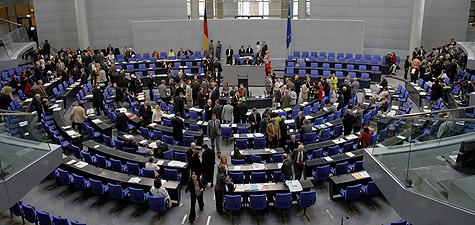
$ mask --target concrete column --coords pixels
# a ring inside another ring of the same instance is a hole
[[[238,15],[238,1],[236,0],[218,0],[217,10],[218,12],[219,19],[234,19],[234,16]]]
[[[417,47],[421,46],[421,42],[423,23],[424,14],[425,0],[414,0],[413,5],[412,16],[412,20],[410,38],[409,49],[408,53],[410,54],[413,50],[416,46]]]
[[[306,0],[298,0],[298,19],[306,19]]]
[[[215,15],[214,10],[213,0],[205,0],[205,5],[206,9],[207,17],[208,20],[213,19],[215,19],[214,16]]]
[[[87,47],[90,47],[89,35],[88,30],[87,12],[86,9],[86,0],[74,0],[77,26],[78,37],[79,47],[82,49],[87,49]]]
[[[199,19],[199,0],[192,0],[190,1],[191,11],[191,19]]]

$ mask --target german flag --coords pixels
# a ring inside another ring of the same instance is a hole
[[[207,18],[206,9],[205,7],[204,16],[204,50],[206,51],[208,48],[208,33]]]

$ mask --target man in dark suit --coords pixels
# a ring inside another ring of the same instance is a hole
[[[227,50],[226,48],[226,58],[227,56],[226,64],[231,64],[233,53],[233,49],[231,49],[231,46],[228,46]]]
[[[238,52],[239,56],[242,57],[245,53],[244,45],[243,47],[242,45]]]
[[[196,103],[197,101],[197,106],[202,109],[203,108],[206,101],[206,96],[203,91],[203,88],[201,87],[200,86],[199,91],[197,94],[197,98]]]
[[[234,107],[238,104],[239,100],[239,92],[235,91],[233,96],[231,100],[231,105]]]
[[[217,118],[215,114],[213,114],[212,117],[212,119],[208,121],[207,132],[208,138],[210,139],[211,143],[211,148],[214,150],[216,150],[217,156],[219,159],[221,156],[220,146],[221,128],[221,121],[218,119]]]
[[[221,120],[222,113],[223,109],[223,105],[220,104],[220,100],[218,98],[216,101],[215,99],[215,104],[212,110],[212,114],[215,114],[217,119]]]
[[[84,68],[82,68],[80,69],[81,75],[81,79],[80,84],[83,85],[87,84],[88,83],[88,79],[87,79],[88,77],[86,73]]]
[[[251,45],[248,45],[247,50],[246,48],[246,53],[251,54],[253,54],[253,48],[252,50]]]
[[[304,145],[300,144],[297,151],[293,151],[292,154],[292,160],[294,167],[295,176],[295,180],[300,180],[302,175],[302,173],[306,164],[307,156],[308,155],[307,151],[304,151]]]
[[[259,133],[263,133],[266,134],[266,129],[269,122],[269,115],[266,113],[263,114],[263,119],[260,121],[259,126]],[[268,144],[267,142],[266,144]]]
[[[183,113],[184,107],[184,101],[185,101],[183,97],[183,93],[181,92],[180,91],[179,95],[174,98],[174,109],[175,113],[179,113],[177,112]]]
[[[217,88],[219,88],[220,87],[221,73],[219,70],[219,68],[214,68],[214,72],[212,73],[212,77],[215,78],[217,84]]]
[[[138,145],[135,141],[134,136],[131,136],[128,140],[124,141],[122,141],[121,146],[122,147],[132,148],[136,151],[137,151],[139,146]]]
[[[93,59],[91,63],[88,66],[88,71],[91,78],[91,83],[94,85],[96,82],[96,63],[94,59]]]
[[[146,100],[143,102],[145,103],[140,105],[139,110],[140,117],[143,121],[143,127],[147,127],[148,124],[150,124],[150,122],[152,115],[152,111],[150,106],[148,100]]]
[[[101,111],[100,110],[104,111],[105,114],[105,111],[103,107],[103,99],[104,99],[102,90],[97,86],[95,84],[93,91],[92,89],[93,99],[93,104],[96,109],[97,113],[97,115],[101,115]]]
[[[294,91],[295,91],[297,95],[297,99],[299,98],[300,94],[300,89],[302,84],[301,83],[298,76],[295,76],[293,81],[291,82],[293,82],[295,87]]]
[[[235,109],[235,114],[234,112],[235,119],[234,123],[246,123],[246,114],[248,110],[246,103],[243,102],[242,99],[240,99],[238,104],[234,107]]]
[[[192,94],[193,105],[196,106],[198,105],[197,99],[198,93],[200,89],[200,84],[198,80],[198,78],[195,74],[193,81],[191,82]]]
[[[303,117],[303,113],[304,112],[300,111],[297,116],[296,118],[295,116],[294,123],[294,127],[296,131],[297,134],[301,128],[303,124],[303,120],[306,118]]]
[[[157,140],[156,143],[157,148],[154,149],[154,156],[158,158],[163,158],[163,152],[168,151],[168,146],[166,142],[163,142],[159,140]]]
[[[106,53],[109,54],[110,52],[114,53],[114,48],[110,45],[112,44],[109,44],[106,50]]]
[[[173,129],[173,136],[174,140],[180,142],[180,143],[183,142],[183,132],[184,126],[183,122],[181,118],[181,112],[176,112],[175,116],[171,121],[171,122]]]
[[[209,98],[212,102],[213,103],[217,100],[219,99],[219,91],[217,87],[213,84],[212,87],[209,88]]]
[[[264,40],[262,43],[262,53],[265,54],[266,54],[266,51],[268,51],[268,47],[266,43],[265,42]]]
[[[115,112],[116,116],[116,120],[115,124],[118,131],[126,132],[127,126],[127,116],[123,113],[121,113],[119,109],[116,109]]]
[[[291,159],[288,158],[288,154],[287,153],[283,153],[282,156],[283,161],[281,169],[281,179],[284,181],[288,180],[292,180],[292,163]]]
[[[191,157],[192,159],[193,152],[197,150],[196,148],[196,144],[195,142],[191,142],[190,144],[190,148],[188,149],[186,153],[187,155],[188,162],[190,162]]]
[[[261,120],[261,116],[260,113],[258,113],[256,108],[253,108],[252,112],[248,117],[248,119],[251,124],[251,133],[259,132],[259,124]]]
[[[213,107],[212,102],[209,98],[207,101],[207,103],[204,107],[205,113],[205,121],[207,121],[211,120],[213,112],[212,114]]]

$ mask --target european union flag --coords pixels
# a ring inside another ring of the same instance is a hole
[[[290,3],[289,5],[287,21],[287,32],[286,37],[287,49],[288,49],[291,42],[292,33],[291,30],[291,16]]]

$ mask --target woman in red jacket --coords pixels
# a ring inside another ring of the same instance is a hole
[[[368,147],[370,145],[371,135],[371,134],[368,127],[365,127],[363,132],[361,132],[359,137],[358,138],[358,139],[360,143],[360,147],[363,148]]]
[[[269,61],[265,59],[264,62],[265,62],[265,66],[266,74],[269,74],[271,70],[270,62]]]

